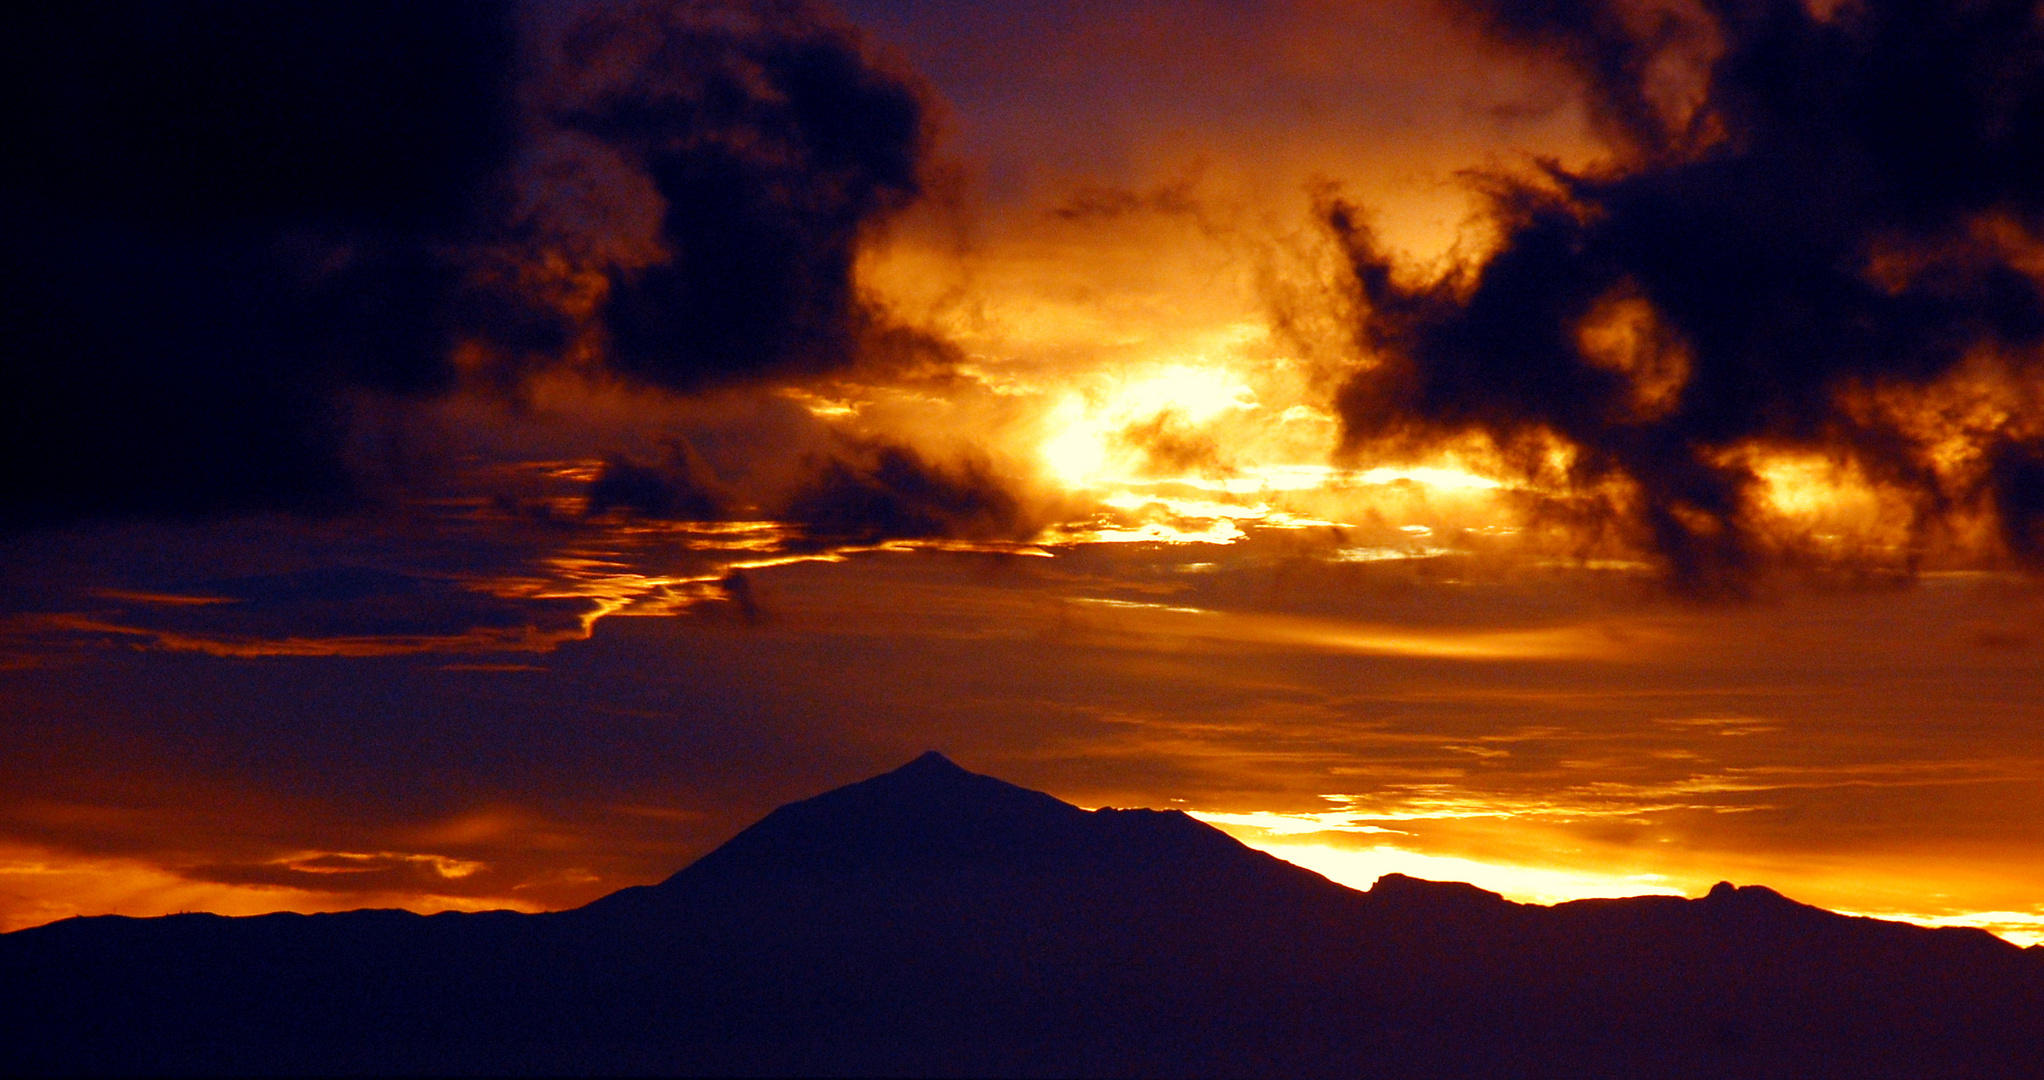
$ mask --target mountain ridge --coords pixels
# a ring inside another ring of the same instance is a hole
[[[0,1010],[0,1065],[18,1072],[431,1072],[1075,1076],[2025,1076],[2044,1060],[2044,959],[1979,931],[1914,927],[1828,913],[1758,886],[1719,885],[1703,898],[1647,897],[1526,906],[1473,886],[1390,875],[1360,892],[1271,857],[1177,811],[1081,809],[928,754],[888,773],[783,806],[670,878],[558,914],[418,915],[402,912],[68,921],[0,936],[0,985],[36,988]]]

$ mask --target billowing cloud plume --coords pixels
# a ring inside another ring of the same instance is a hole
[[[1784,455],[1860,485],[1897,525],[1887,558],[1906,568],[1940,535],[1976,527],[1985,546],[2037,566],[2044,557],[2044,428],[2036,420],[2044,313],[2044,21],[2022,0],[1932,4],[1862,0],[1819,6],[1796,0],[1604,0],[1571,4],[1475,0],[1463,4],[1497,40],[1553,58],[1577,75],[1616,152],[1605,167],[1486,177],[1499,242],[1477,264],[1420,284],[1393,263],[1355,208],[1331,202],[1328,216],[1347,242],[1367,311],[1361,336],[1375,362],[1345,385],[1338,400],[1352,447],[1414,447],[1485,438],[1524,472],[1582,493],[1687,588],[1733,587],[1785,544],[1763,522]]]
[[[604,351],[616,368],[646,380],[686,390],[778,372],[822,373],[852,361],[862,335],[880,331],[878,316],[855,294],[851,275],[860,240],[873,225],[917,197],[926,133],[921,99],[905,81],[874,66],[850,32],[832,27],[803,3],[648,3],[599,8],[562,34],[535,94],[546,125],[540,150],[551,169],[535,207],[540,241],[564,262],[605,276],[591,313]],[[636,193],[641,205],[611,210],[612,235],[589,237],[589,197],[617,200],[619,187]]]
[[[420,5],[376,0],[340,5],[208,0],[175,5],[69,4],[7,15],[0,31],[10,151],[0,169],[0,306],[0,528],[88,517],[331,507],[352,495],[356,411],[380,398],[443,395],[467,381],[512,385],[536,366],[569,363],[679,390],[842,367],[888,327],[854,291],[851,263],[866,232],[915,196],[925,134],[918,92],[872,62],[860,41],[805,4],[773,0],[522,6],[499,0]]]

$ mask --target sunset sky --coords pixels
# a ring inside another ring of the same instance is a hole
[[[9,121],[0,360],[0,931],[79,914],[568,907],[670,874],[777,805],[896,766],[925,750],[1080,805],[1175,807],[1357,888],[1394,869],[1541,902],[1760,883],[1826,908],[2044,937],[2044,23],[2028,3],[1848,0],[1121,0],[363,4],[322,6],[211,0],[139,11],[108,2],[4,19]]]

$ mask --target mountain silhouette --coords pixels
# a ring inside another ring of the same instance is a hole
[[[933,752],[889,773],[780,808],[663,883],[620,891],[572,912],[419,915],[387,911],[251,917],[79,918],[0,936],[0,1066],[14,1072],[414,1072],[1037,1076],[1652,1077],[2016,1077],[2044,1075],[2044,950],[2022,950],[1978,930],[1924,928],[1826,913],[1760,887],[1721,884],[1701,899],[1650,897],[1524,906],[1471,886],[1389,875],[1359,892],[1251,849],[1179,812],[1082,808],[963,769]]]

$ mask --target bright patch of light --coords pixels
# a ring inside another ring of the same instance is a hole
[[[1453,549],[1426,545],[1417,545],[1406,547],[1361,546],[1338,549],[1328,557],[1335,562],[1358,562],[1362,563],[1429,558],[1453,554]]]
[[[1354,888],[1367,890],[1380,877],[1391,872],[1429,880],[1466,882],[1519,902],[1549,904],[1589,898],[1647,895],[1685,895],[1658,874],[1604,874],[1564,869],[1497,864],[1455,857],[1423,854],[1387,845],[1364,848],[1295,843],[1238,835],[1245,844]]]
[[[1045,530],[1040,540],[1047,544],[1111,543],[1232,544],[1247,535],[1233,521],[1225,518],[1217,520],[1202,528],[1184,528],[1162,523],[1151,523],[1136,527],[1122,527],[1110,524],[1096,525],[1057,525]]]
[[[1403,480],[1443,489],[1496,489],[1504,486],[1499,481],[1457,469],[1429,467],[1403,468],[1378,467],[1356,474],[1355,480],[1368,484],[1386,484]]]
[[[2044,944],[2044,908],[2027,912],[1988,911],[1932,916],[1889,911],[1881,912],[1839,911],[1843,914],[1907,922],[1930,927],[1970,927],[1985,930],[2024,948]]]
[[[1264,504],[1247,505],[1151,496],[1132,492],[1122,492],[1101,499],[1102,504],[1120,509],[1133,510],[1154,506],[1159,507],[1176,516],[1187,518],[1222,518],[1258,520],[1268,516],[1272,511]]]
[[[1202,425],[1228,412],[1260,409],[1252,388],[1222,367],[1177,364],[1158,368],[1148,375],[1090,395],[1069,395],[1053,408],[1044,425],[1049,434],[1038,451],[1052,477],[1069,487],[1085,487],[1104,481],[1115,462],[1119,434],[1134,425],[1166,417],[1190,425]]]
[[[1203,615],[1216,614],[1208,609],[1105,598],[1074,597],[1069,600],[1074,603],[1087,604],[1120,609],[1162,611],[1184,614]],[[1204,818],[1207,815],[1195,815]]]
[[[1154,414],[1169,410],[1194,423],[1203,422],[1228,411],[1258,408],[1253,389],[1221,368],[1175,365],[1163,369],[1152,377],[1125,387],[1116,398],[1115,410],[1137,415]]]
[[[814,416],[830,419],[840,419],[857,415],[864,403],[849,400],[831,399],[803,390],[790,388],[779,391],[780,396],[796,401]]]
[[[1093,415],[1082,398],[1073,395],[1062,401],[1051,413],[1047,425],[1055,434],[1041,446],[1040,455],[1054,477],[1068,486],[1085,486],[1101,473],[1108,459],[1107,430]]]
[[[1237,813],[1189,812],[1189,816],[1216,826],[1234,825],[1260,830],[1264,833],[1278,835],[1296,835],[1334,831],[1368,833],[1396,833],[1400,831],[1376,825],[1356,824],[1352,812],[1335,812],[1282,814],[1269,812]]]
[[[1327,486],[1343,474],[1332,466],[1305,464],[1244,465],[1230,475],[1217,478],[1190,476],[1155,480],[1156,484],[1173,484],[1237,495],[1250,495],[1264,492],[1313,490]]]

